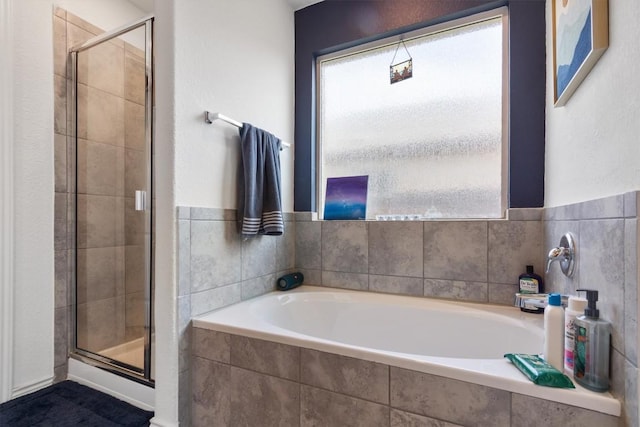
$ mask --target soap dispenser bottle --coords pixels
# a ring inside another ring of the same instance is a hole
[[[609,388],[609,364],[610,344],[611,324],[599,318],[599,310],[595,307],[598,299],[598,290],[577,289],[586,292],[587,306],[583,316],[579,316],[575,321],[574,379],[585,388],[599,392],[606,392]]]
[[[521,274],[519,277],[519,293],[536,294],[540,293],[544,293],[544,284],[542,278],[538,274],[534,273],[534,269],[533,265],[526,265],[526,273]]]

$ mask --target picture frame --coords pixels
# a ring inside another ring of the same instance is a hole
[[[553,61],[554,107],[564,106],[607,48],[609,43],[608,26],[608,0],[552,0],[553,54]]]
[[[323,220],[362,220],[366,219],[366,213],[368,182],[368,174],[361,176],[339,177],[327,178]]]

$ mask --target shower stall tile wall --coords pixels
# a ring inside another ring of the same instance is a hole
[[[178,260],[178,293],[180,348],[180,393],[179,416],[182,424],[189,425],[191,413],[191,366],[190,359],[192,339],[190,321],[194,316],[275,290],[277,277],[294,271],[296,223],[292,213],[284,213],[285,231],[282,236],[261,236],[245,240],[238,234],[237,210],[193,207],[177,207]]]
[[[119,38],[109,40],[78,54],[76,127],[73,121],[73,88],[71,63],[68,59],[68,50],[100,34],[103,30],[60,8],[55,8],[53,15],[55,106],[55,266],[56,288],[55,358],[56,380],[65,379],[67,370],[67,358],[73,338],[72,313],[73,279],[75,271],[78,328],[76,337],[78,348],[105,355],[126,343],[140,338],[144,332],[145,319],[144,264],[144,234],[136,230],[143,218],[133,212],[133,196],[135,189],[143,188],[145,164],[145,51]],[[73,218],[76,209],[79,214],[77,224]]]

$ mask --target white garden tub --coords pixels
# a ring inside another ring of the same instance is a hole
[[[534,354],[542,352],[543,343],[542,316],[524,313],[514,307],[452,302],[420,298],[304,286],[288,292],[274,292],[205,314],[193,320],[193,326],[348,356],[483,385],[598,411],[616,416],[620,416],[620,403],[609,394],[594,393],[578,386],[575,390],[550,388],[534,385],[502,356],[508,352]]]

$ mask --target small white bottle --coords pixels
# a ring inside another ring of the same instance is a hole
[[[570,296],[568,299],[568,305],[565,314],[564,320],[565,324],[564,329],[564,368],[566,374],[573,375],[574,367],[574,357],[575,333],[574,324],[576,317],[583,315],[584,311],[587,307],[587,301],[585,298],[574,296]]]
[[[543,356],[545,361],[561,372],[563,371],[564,333],[564,311],[561,305],[561,294],[553,293],[548,295],[548,303],[544,312],[544,347]]]

